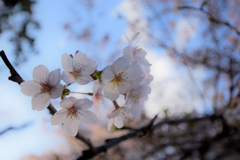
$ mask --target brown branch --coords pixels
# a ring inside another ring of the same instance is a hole
[[[180,9],[188,9],[200,11],[204,13],[208,16],[209,21],[213,23],[224,25],[235,31],[238,35],[240,35],[240,31],[235,27],[230,24],[229,22],[223,21],[220,20],[216,18],[210,13],[204,10],[203,7],[199,8],[188,6],[181,6],[177,8]]]
[[[150,121],[150,123],[143,127],[139,129],[137,129],[127,134],[120,137],[106,140],[105,144],[102,145],[98,147],[96,147],[94,152],[90,150],[87,150],[83,151],[82,156],[77,159],[77,160],[81,160],[90,159],[99,154],[103,152],[106,152],[109,148],[118,144],[121,142],[131,138],[141,136],[154,130],[165,124],[173,124],[171,125],[187,122],[192,122],[204,120],[208,119],[212,120],[213,119],[218,119],[223,117],[220,115],[211,115],[209,116],[200,117],[188,118],[176,119],[168,120],[164,120],[154,125],[153,124],[153,123],[156,118],[156,117]]]
[[[20,85],[23,81],[24,83],[24,81],[21,76],[20,76],[12,65],[9,61],[4,51],[0,51],[0,56],[10,71],[11,76],[8,79],[19,84]],[[91,150],[92,151],[94,151],[94,148],[90,141],[90,140],[87,139],[79,133],[78,133],[76,137],[78,139],[84,142]],[[50,113],[50,114],[54,115],[57,111],[53,106],[51,103],[50,103],[48,107],[47,107]]]

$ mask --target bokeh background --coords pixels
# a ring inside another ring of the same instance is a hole
[[[143,116],[125,122],[126,129],[107,131],[107,114],[112,111],[113,107],[107,98],[103,103],[99,120],[91,125],[80,125],[80,133],[91,139],[95,146],[103,144],[106,139],[120,136],[134,129],[142,127],[154,116],[158,115],[157,121],[180,118],[193,117],[199,117],[209,115],[221,115],[220,120],[208,119],[200,122],[183,123],[173,126],[166,124],[150,135],[139,138],[134,138],[112,148],[106,153],[95,157],[95,159],[222,159],[238,159],[240,155],[239,151],[240,145],[232,142],[239,142],[239,118],[238,114],[240,91],[240,62],[239,45],[240,1],[236,0],[229,1],[223,0],[180,0],[176,1],[162,0],[72,0],[68,1],[48,0],[35,1],[31,0],[0,0],[0,50],[4,50],[9,60],[24,80],[32,80],[32,69],[39,64],[47,66],[50,71],[61,67],[61,57],[63,53],[74,54],[78,50],[86,54],[91,59],[97,62],[99,71],[122,55],[122,49],[128,44],[125,36],[131,37],[137,32],[141,33],[133,43],[147,51],[146,59],[152,64],[150,73],[155,77],[150,85],[152,90],[145,105]],[[33,159],[76,159],[87,146],[74,138],[66,137],[60,126],[50,126],[50,116],[48,109],[40,112],[31,110],[31,97],[27,97],[21,93],[19,85],[8,80],[10,72],[1,59],[0,62],[0,160]],[[93,82],[85,86],[71,85],[72,91],[85,92],[91,92]],[[54,107],[58,109],[60,100],[51,100]],[[73,94],[79,98],[86,97],[82,95]],[[232,146],[226,150],[226,146]],[[228,137],[237,138],[232,140]]]

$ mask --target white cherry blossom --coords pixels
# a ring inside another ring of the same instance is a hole
[[[120,57],[111,65],[106,67],[103,71],[102,74],[102,80],[104,85],[103,90],[104,96],[109,99],[113,101],[117,99],[119,96],[119,94],[125,94],[132,86],[134,81],[142,75],[142,71],[139,66],[135,65],[129,65],[129,62],[127,58],[125,57]]]
[[[95,114],[88,109],[89,108],[91,107],[93,103],[88,99],[77,99],[74,97],[68,97],[70,98],[63,99],[60,104],[60,106],[64,109],[61,109],[55,113],[51,119],[51,124],[54,125],[58,125],[63,124],[63,128],[65,132],[68,136],[76,136],[78,131],[78,129],[80,122],[88,124],[90,124],[94,123],[97,118]]]
[[[128,41],[128,46],[123,49],[123,56],[127,58],[129,60],[130,64],[134,64],[139,66],[143,72],[143,74],[145,77],[141,84],[144,84],[149,85],[153,79],[153,77],[154,76],[150,75],[150,67],[151,65],[145,57],[147,53],[147,52],[138,46],[132,46],[132,41],[139,35],[139,31],[138,33],[134,34],[132,38],[130,39],[127,37],[126,37]]]
[[[62,55],[62,65],[64,69],[62,76],[63,81],[67,83],[72,83],[76,82],[81,85],[83,85],[87,84],[91,81],[93,81],[93,79],[90,75],[94,73],[97,67],[97,63],[88,59],[87,58],[86,54],[80,53],[82,52],[77,52],[75,56],[72,58],[70,55],[66,54]]]
[[[57,69],[49,73],[49,71],[46,66],[42,65],[38,65],[40,66],[35,67],[33,71],[33,80],[22,82],[20,85],[22,93],[28,96],[32,96],[32,109],[35,110],[40,111],[46,108],[50,103],[50,98],[54,99],[59,98],[62,94],[64,87],[60,82],[61,78],[60,77],[60,69]]]
[[[133,89],[130,90],[126,95],[126,99],[125,106],[127,109],[127,114],[129,118],[132,118],[138,116],[142,114],[142,110],[144,101],[148,100],[147,99],[148,94],[152,93],[151,92],[151,88],[150,87],[146,85],[136,84]]]
[[[103,84],[98,82],[99,81],[95,81],[93,87],[93,93],[92,100],[96,115],[98,116],[96,117],[99,117],[100,111],[100,107],[103,101],[104,97],[102,93],[103,88]]]
[[[124,126],[124,120],[126,116],[126,108],[124,107],[120,107],[116,109],[109,114],[107,116],[108,120],[109,118],[108,123],[108,129],[110,132],[112,125],[113,125],[120,129],[121,128]]]

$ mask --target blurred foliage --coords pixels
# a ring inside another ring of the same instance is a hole
[[[10,41],[13,46],[14,50],[14,54],[15,58],[14,63],[16,65],[18,65],[27,60],[27,55],[30,53],[37,53],[34,47],[34,38],[30,35],[29,31],[30,27],[33,28],[37,29],[40,27],[39,23],[34,20],[32,16],[32,7],[35,2],[36,1],[28,0],[2,0],[4,1],[0,1],[0,34],[2,34],[6,33],[10,34]],[[29,46],[30,50],[26,50],[26,46]]]

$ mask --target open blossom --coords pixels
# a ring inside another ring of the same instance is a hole
[[[130,90],[126,95],[126,99],[125,106],[127,109],[127,114],[129,118],[132,118],[141,115],[142,111],[143,104],[147,99],[148,94],[152,93],[151,92],[151,88],[150,87],[146,85],[136,84],[133,89]]]
[[[139,35],[139,31],[138,33],[134,34],[132,38],[130,39],[127,37],[126,37],[128,41],[128,46],[123,49],[123,56],[127,58],[130,62],[132,64],[139,64],[148,66],[152,66],[151,65],[145,58],[145,57],[147,53],[146,51],[141,48],[137,46],[132,47],[132,41]]]
[[[33,71],[33,80],[22,82],[20,85],[22,93],[28,96],[32,96],[32,109],[35,110],[40,111],[46,108],[50,103],[50,98],[55,99],[60,97],[64,88],[64,87],[60,82],[61,78],[60,77],[60,69],[57,69],[49,73],[49,71],[46,66],[42,65],[38,65],[40,66],[35,67]]]
[[[147,52],[138,46],[132,46],[132,41],[138,36],[139,32],[138,31],[130,40],[127,36],[128,44],[129,42],[128,46],[123,49],[123,56],[127,58],[129,60],[130,64],[134,64],[139,66],[143,72],[144,77],[145,77],[141,84],[144,84],[149,85],[152,80],[153,80],[153,76],[151,75],[150,74],[150,67],[151,65],[145,57],[147,53]]]
[[[87,59],[87,55],[80,52],[77,52],[75,56],[72,58],[70,55],[66,54],[62,55],[62,65],[64,69],[62,76],[63,81],[67,83],[72,83],[76,82],[81,85],[84,85],[90,82],[91,81],[93,81],[93,79],[90,75],[94,73],[97,67],[97,66],[96,62]]]
[[[141,76],[142,72],[139,66],[135,65],[130,65],[128,59],[125,57],[120,57],[111,65],[106,67],[103,71],[102,74],[102,80],[104,85],[103,90],[104,96],[109,99],[113,101],[117,99],[119,96],[119,94],[125,94],[132,86],[134,81]]]
[[[120,107],[116,109],[109,114],[107,116],[108,120],[109,118],[108,123],[108,129],[110,132],[112,125],[113,125],[120,129],[121,128],[124,126],[124,120],[126,116],[126,108],[124,107]]]
[[[104,96],[103,96],[102,92],[103,88],[103,84],[102,84],[97,81],[95,83],[94,81],[93,89],[93,93],[92,100],[95,111],[95,112],[97,116],[98,117],[100,113],[100,107],[103,101]]]
[[[82,122],[88,124],[92,124],[97,118],[95,114],[88,109],[89,108],[91,107],[93,103],[88,99],[77,99],[74,97],[70,97],[61,101],[60,106],[64,109],[61,109],[55,113],[51,119],[51,124],[54,125],[58,125],[63,124],[63,128],[65,132],[68,136],[76,136],[78,131],[78,129],[80,122]]]

